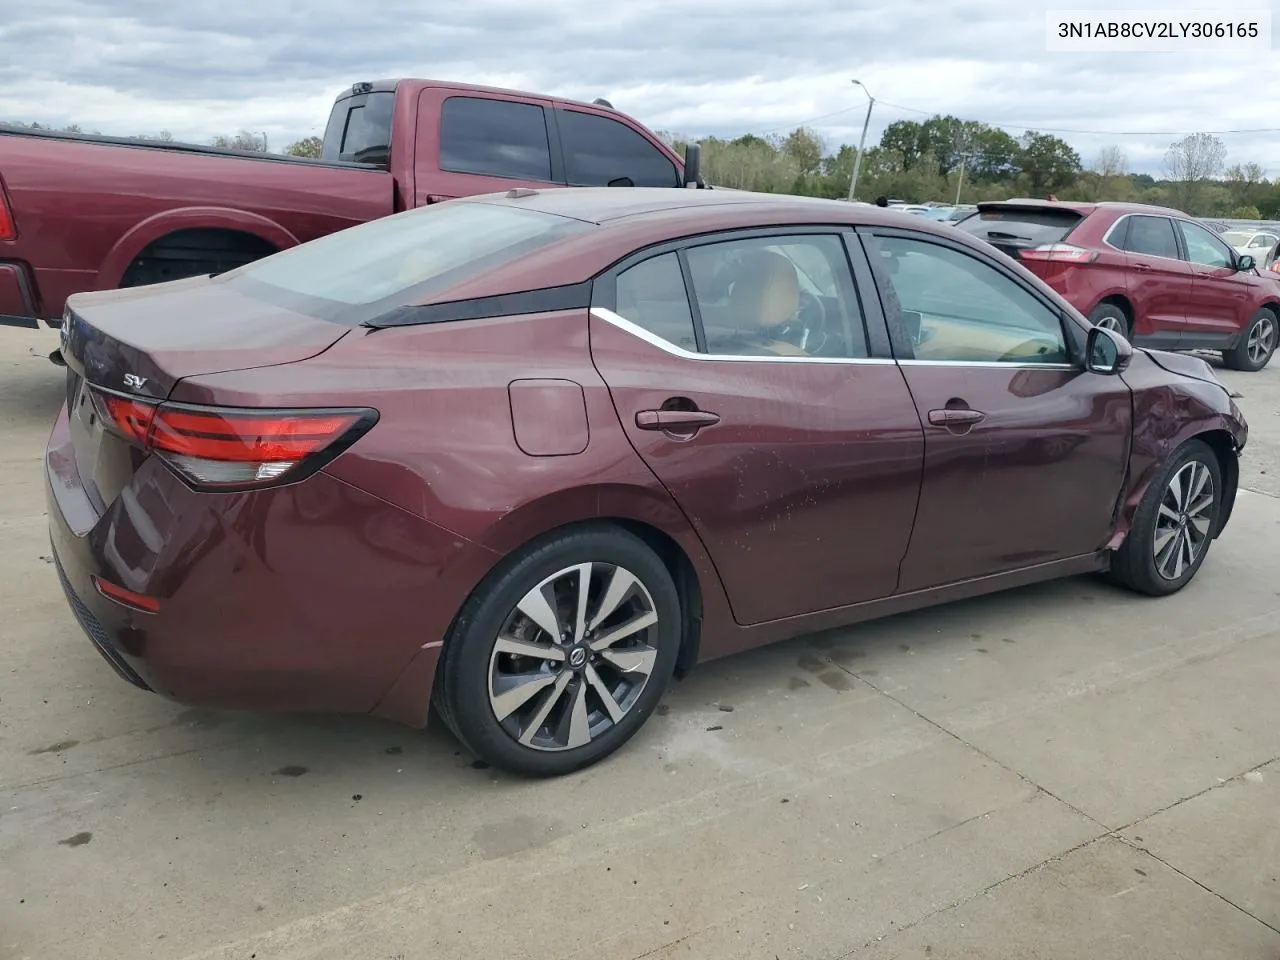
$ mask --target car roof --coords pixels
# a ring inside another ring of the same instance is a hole
[[[519,188],[503,193],[481,195],[450,201],[455,203],[476,202],[516,206],[603,226],[612,222],[686,213],[692,221],[713,212],[732,213],[736,208],[755,217],[763,214],[780,222],[900,225],[905,217],[910,219],[913,229],[928,222],[896,210],[823,198],[729,190],[652,187],[572,187],[544,189]]]

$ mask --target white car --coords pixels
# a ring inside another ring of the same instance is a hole
[[[1264,260],[1276,247],[1280,240],[1280,234],[1271,230],[1233,228],[1221,233],[1222,238],[1239,253],[1253,256],[1261,267]]]

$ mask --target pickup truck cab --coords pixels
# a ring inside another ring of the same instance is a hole
[[[515,91],[432,80],[402,79],[355,84],[336,99],[326,128],[321,158],[312,159],[163,142],[0,128],[0,324],[58,327],[67,297],[76,292],[134,286],[220,272],[350,226],[424,204],[521,187],[591,186],[701,186],[694,146],[682,161],[657,135],[601,100],[588,104]]]

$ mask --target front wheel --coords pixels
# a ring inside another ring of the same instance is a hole
[[[682,635],[681,607],[676,587],[662,560],[640,539],[621,529],[600,525],[562,533],[516,553],[487,578],[467,602],[446,644],[435,694],[437,711],[455,734],[476,756],[496,767],[531,776],[561,775],[591,765],[618,749],[639,729],[657,704],[673,672]]]
[[[1223,352],[1223,359],[1228,368],[1248,372],[1257,372],[1269,363],[1276,349],[1278,336],[1280,332],[1276,314],[1265,308],[1258,311],[1251,319],[1236,346],[1231,350]]]
[[[1202,564],[1218,527],[1223,491],[1220,466],[1212,449],[1202,441],[1192,440],[1182,446],[1153,480],[1136,510],[1131,530],[1123,544],[1112,556],[1110,573],[1113,580],[1135,591],[1153,596],[1171,595],[1189,583]]]

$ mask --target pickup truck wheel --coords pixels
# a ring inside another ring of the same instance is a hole
[[[1257,372],[1268,364],[1275,352],[1280,334],[1280,321],[1272,310],[1263,307],[1250,320],[1235,347],[1231,350],[1223,352],[1223,360],[1228,367],[1234,370],[1249,372]]]
[[[161,238],[146,247],[127,268],[120,282],[120,287],[134,287],[224,272],[277,252],[275,245],[254,235],[237,231],[217,229],[191,229],[178,231]]]

